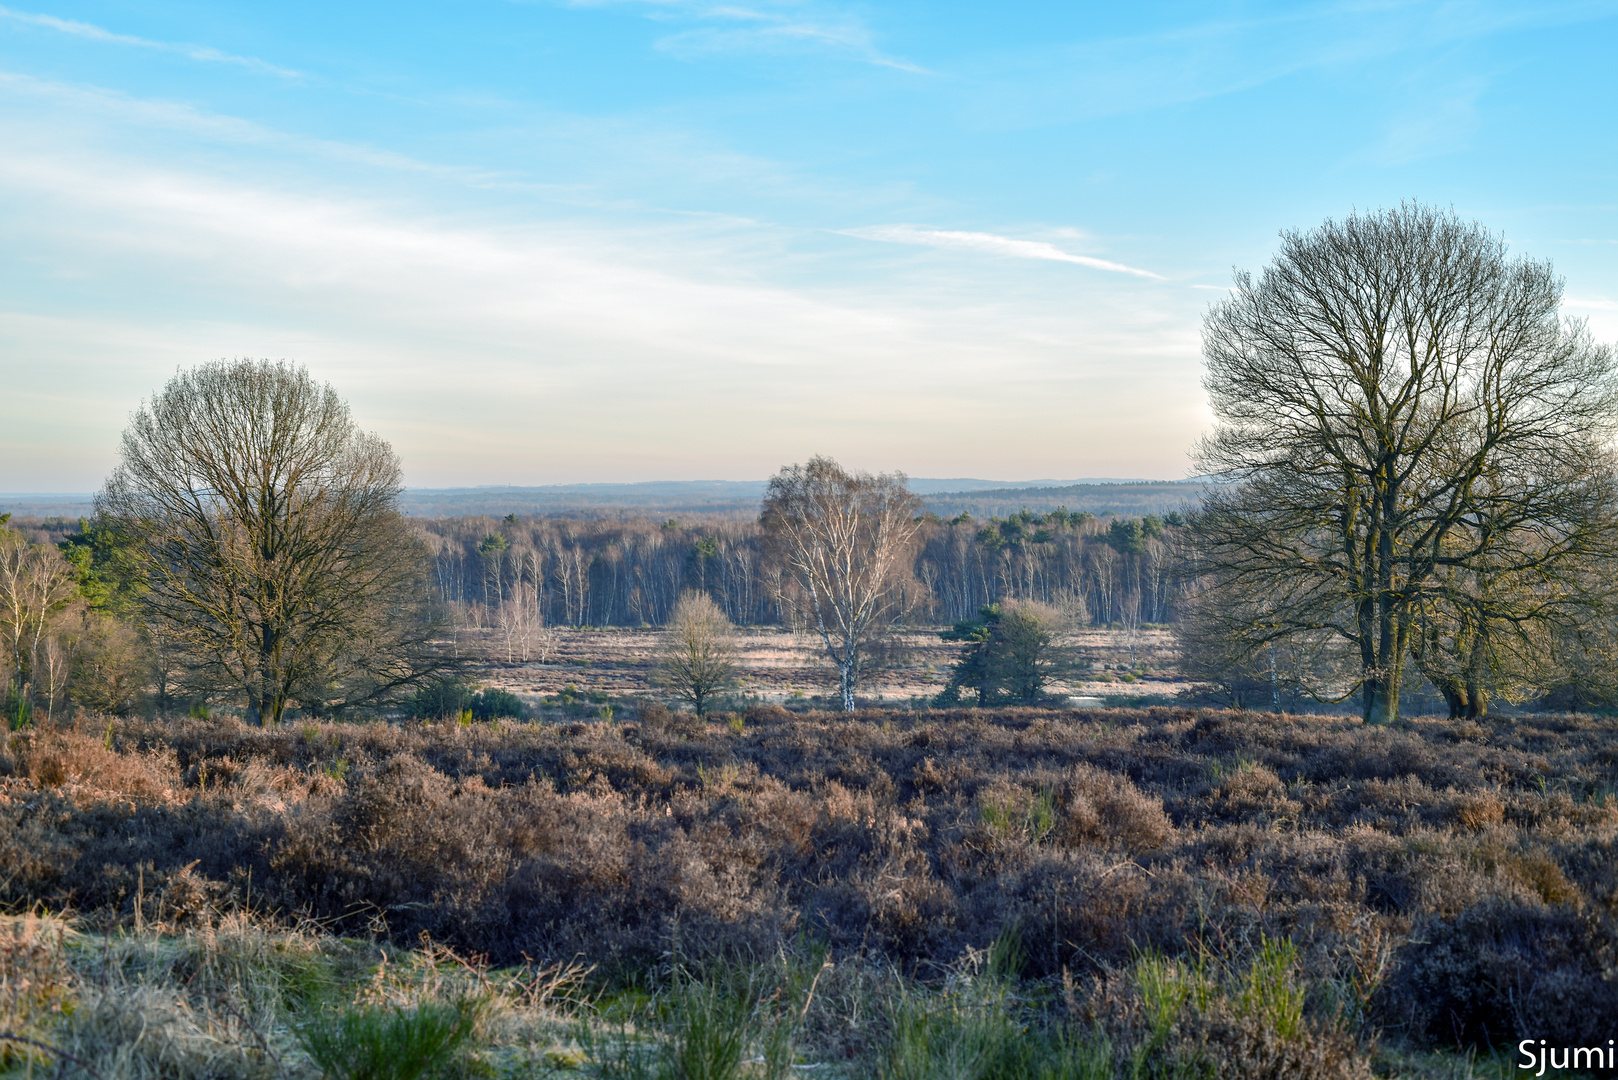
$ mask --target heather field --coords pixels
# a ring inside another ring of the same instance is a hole
[[[1384,729],[1351,719],[1175,709],[798,712],[767,704],[706,719],[621,703],[610,720],[489,724],[299,723],[263,730],[225,719],[80,719],[11,735],[0,763],[0,888],[11,915],[0,930],[2,1054],[14,1074],[116,1077],[400,1076],[1297,1077],[1514,1075],[1518,1039],[1604,1046],[1618,1010],[1613,719],[1544,714],[1482,722],[1419,720]]]
[[[457,630],[454,646],[470,661],[465,673],[480,684],[512,692],[533,707],[573,686],[576,696],[644,696],[655,691],[651,681],[663,633],[659,628],[547,627],[529,645],[526,659],[519,648],[507,648],[498,629],[474,627]],[[1058,644],[1063,654],[1076,658],[1075,670],[1052,683],[1047,692],[1056,697],[1073,694],[1131,703],[1139,699],[1166,699],[1189,690],[1193,684],[1178,671],[1178,652],[1171,627],[1145,625],[1133,631],[1089,626],[1063,634]],[[735,695],[738,707],[759,701],[797,706],[835,705],[837,694],[836,670],[828,665],[818,637],[778,627],[744,627],[733,630],[740,676]],[[859,701],[876,706],[916,707],[932,700],[947,684],[951,667],[960,657],[960,644],[939,639],[939,628],[899,631],[891,639],[897,647],[891,665],[874,673],[860,691]]]

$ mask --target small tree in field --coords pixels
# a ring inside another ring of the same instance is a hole
[[[709,594],[692,591],[680,596],[665,631],[655,682],[692,705],[698,716],[703,716],[714,695],[736,683],[736,647],[734,631],[729,620]]]
[[[943,640],[969,643],[954,669],[945,697],[950,701],[962,686],[977,690],[979,706],[988,705],[998,691],[1021,704],[1034,704],[1066,665],[1062,650],[1056,645],[1056,638],[1067,626],[1067,618],[1055,608],[1040,604],[1015,601],[981,608],[979,620],[959,623],[940,635]]]

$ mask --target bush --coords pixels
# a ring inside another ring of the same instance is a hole
[[[476,720],[486,721],[504,718],[521,719],[527,715],[527,709],[519,698],[513,693],[497,689],[486,689],[471,697],[468,707]]]
[[[462,712],[472,707],[474,695],[472,688],[465,680],[458,678],[443,678],[430,681],[419,688],[409,703],[409,715],[420,719],[437,720],[458,718]]]
[[[1468,1046],[1509,1045],[1523,1038],[1545,1039],[1551,1045],[1594,1045],[1612,1035],[1607,1023],[1618,1014],[1618,985],[1606,975],[1618,948],[1611,917],[1565,905],[1548,906],[1532,902],[1492,899],[1449,918],[1431,919],[1399,953],[1383,1006],[1390,1023],[1407,1023],[1419,1039]]]
[[[1106,846],[1116,845],[1133,851],[1145,851],[1161,847],[1172,833],[1173,827],[1164,811],[1161,797],[1147,796],[1127,778],[1080,764],[1069,772],[1059,796],[1059,806],[1065,815],[1055,833],[1062,842],[1072,845],[1095,844]]]
[[[298,1041],[328,1080],[412,1080],[444,1074],[454,1063],[455,1056],[473,1034],[480,1009],[465,998],[455,1005],[423,1003],[412,1008],[358,1007],[317,1015],[296,1028]]]

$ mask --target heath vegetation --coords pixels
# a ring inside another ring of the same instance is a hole
[[[1613,957],[1618,723],[1585,715],[1367,726],[1355,719],[1173,710],[794,713],[772,706],[703,721],[653,705],[613,722],[249,725],[227,719],[83,721],[13,734],[3,765],[4,901],[18,916],[4,954],[12,1061],[79,1058],[100,1075],[378,1075],[352,1055],[423,1055],[430,1044],[494,1071],[568,1067],[593,1075],[755,1075],[813,1063],[856,1076],[1319,1076],[1466,1070],[1524,1036],[1583,1046],[1618,1009]],[[142,1025],[171,1034],[125,1047],[119,1033]],[[522,996],[551,979],[541,1007]]]

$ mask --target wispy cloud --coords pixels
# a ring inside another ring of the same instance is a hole
[[[1479,99],[1488,88],[1487,80],[1473,76],[1432,87],[1422,86],[1425,80],[1415,79],[1407,91],[1411,101],[1410,106],[1394,117],[1382,141],[1363,155],[1382,165],[1399,165],[1466,149],[1481,127],[1477,106]],[[1348,160],[1357,165],[1357,155]]]
[[[643,7],[650,16],[661,20],[684,19],[703,24],[662,37],[656,44],[661,51],[684,58],[723,54],[777,54],[808,51],[830,53],[860,62],[917,74],[931,74],[924,67],[881,50],[867,22],[855,13],[828,5],[796,3],[767,3],[751,6],[726,5],[684,0],[627,0]],[[605,6],[621,0],[573,0],[574,6]]]
[[[970,465],[1012,474],[1177,473],[1180,447],[1202,424],[1193,377],[1174,378],[1172,435],[1137,450],[1141,368],[1194,372],[1196,314],[1175,289],[1094,289],[1077,296],[1062,273],[1005,287],[1004,267],[980,259],[901,279],[838,244],[776,225],[598,214],[560,216],[518,199],[489,211],[407,167],[356,150],[353,171],[330,169],[335,149],[237,120],[109,94],[50,92],[35,83],[0,77],[0,236],[17,264],[40,268],[0,303],[0,356],[30,356],[0,397],[0,490],[93,488],[129,407],[182,363],[223,355],[290,357],[333,379],[411,464],[412,483],[629,479],[661,472],[755,476],[821,451],[864,465],[954,474]],[[84,430],[66,431],[59,415],[30,407],[69,364],[95,400],[78,411]],[[1022,435],[999,442],[992,462],[948,434],[985,413],[1017,418]],[[1040,435],[1082,405],[1104,414],[1056,452]],[[697,401],[737,422],[692,432],[688,417]],[[1013,241],[1012,254],[1084,258]],[[600,416],[638,434],[603,440]],[[227,144],[246,154],[222,169],[217,147]],[[889,403],[900,393],[913,404],[896,418]],[[88,308],[79,298],[104,287],[104,302]]]
[[[999,256],[1068,263],[1155,280],[1166,280],[1154,272],[1116,262],[1068,252],[1048,242],[1020,239],[982,232],[923,229],[907,225],[891,225],[842,230],[843,234],[876,241],[980,252]]]
[[[1327,0],[1276,7],[1275,13],[1239,18],[1222,16],[1146,34],[1054,42],[1035,48],[984,54],[959,70],[970,116],[987,128],[1021,128],[1148,111],[1248,91],[1304,72],[1333,71],[1363,78],[1365,65],[1396,56],[1442,57],[1444,49],[1484,38],[1610,19],[1618,8],[1611,0],[1574,0],[1536,4],[1460,3],[1443,0]],[[1456,93],[1462,120],[1476,72],[1469,72]],[[1391,153],[1410,152],[1395,131]]]
[[[0,6],[0,19],[45,28],[66,34],[101,42],[174,53],[197,61],[228,64],[284,78],[302,78],[301,72],[271,64],[256,58],[233,55],[208,46],[185,43],[162,42],[111,31],[96,25],[43,14],[23,12]]]

